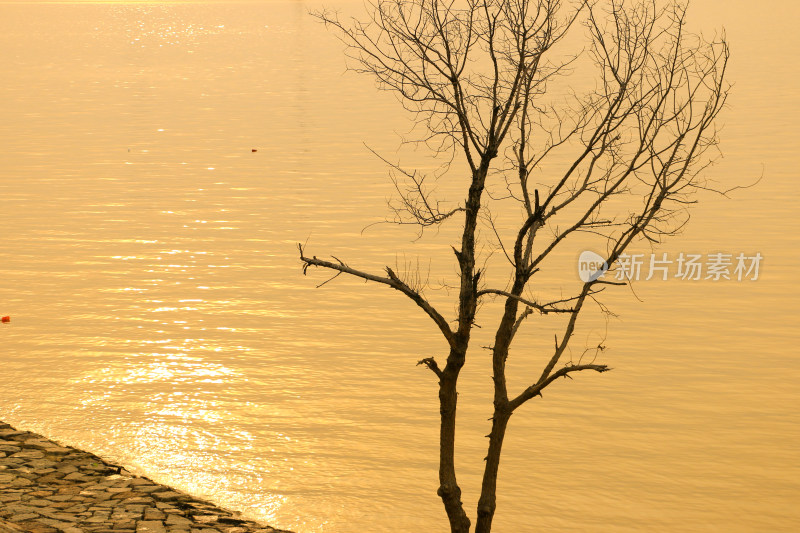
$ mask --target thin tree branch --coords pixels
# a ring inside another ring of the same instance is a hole
[[[455,341],[453,332],[445,319],[421,294],[410,287],[397,276],[390,267],[386,267],[387,277],[378,276],[357,270],[350,267],[340,260],[336,263],[319,259],[315,256],[305,257],[302,244],[298,243],[298,247],[305,275],[309,266],[321,267],[358,277],[370,281],[386,285],[406,295],[418,305],[437,325],[450,346],[454,345]]]
[[[612,369],[604,364],[580,364],[576,365],[568,364],[547,377],[547,378],[532,385],[526,389],[518,396],[509,402],[510,409],[513,411],[530,399],[538,395],[541,395],[541,391],[546,387],[559,378],[564,377],[569,377],[569,373],[587,370],[593,370],[602,373]]]

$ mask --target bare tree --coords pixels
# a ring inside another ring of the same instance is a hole
[[[376,0],[368,5],[368,20],[343,19],[333,12],[314,13],[347,45],[352,70],[373,75],[381,89],[394,91],[424,129],[421,139],[450,169],[445,178],[464,181],[464,202],[447,207],[432,196],[420,174],[391,165],[399,200],[393,205],[396,221],[421,227],[460,223],[460,243],[452,247],[459,271],[457,314],[452,322],[428,301],[421,286],[403,279],[388,266],[380,275],[357,270],[338,258],[320,259],[299,246],[304,269],[319,267],[388,286],[409,297],[430,317],[450,347],[443,365],[432,356],[419,361],[438,377],[441,420],[438,496],[442,499],[452,532],[467,533],[472,525],[463,506],[454,463],[457,382],[465,363],[477,312],[482,301],[504,304],[491,349],[494,393],[493,412],[475,531],[489,533],[496,507],[496,482],[504,437],[512,413],[558,379],[582,371],[606,372],[609,366],[591,361],[564,361],[579,316],[588,301],[599,301],[596,295],[611,285],[626,284],[597,278],[577,285],[574,294],[538,300],[528,294],[536,276],[570,237],[584,232],[602,240],[609,266],[636,240],[658,242],[679,230],[688,219],[687,204],[694,202],[694,193],[709,186],[699,176],[713,159],[718,137],[714,124],[729,91],[724,78],[729,52],[724,36],[710,41],[686,31],[686,5],[643,0],[580,1],[570,4],[565,0]],[[523,391],[509,393],[505,366],[515,334],[528,317],[552,314],[562,317],[564,330],[544,358],[544,368]],[[477,228],[487,219],[497,239],[492,246],[505,252],[508,283],[502,287],[486,286]],[[513,202],[519,223],[511,230],[491,224],[491,208],[507,213]],[[571,75],[590,82],[588,90],[563,90]],[[486,186],[498,183],[508,191],[504,199],[492,199]],[[576,38],[583,39],[578,53],[565,52]],[[462,162],[467,176],[455,171]]]

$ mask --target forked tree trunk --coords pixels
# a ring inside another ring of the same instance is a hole
[[[682,229],[679,212],[697,190],[707,189],[698,175],[712,159],[703,154],[717,145],[715,118],[725,104],[728,88],[724,82],[729,54],[724,37],[713,43],[685,33],[685,1],[671,0],[662,8],[654,0],[612,1],[608,11],[603,2],[576,2],[574,8],[559,0],[447,2],[410,0],[369,2],[370,16],[364,21],[342,22],[335,12],[317,12],[317,18],[339,31],[356,71],[373,74],[381,88],[396,92],[426,131],[418,140],[451,162],[464,155],[472,173],[463,207],[440,212],[438,200],[422,184],[424,176],[389,164],[411,181],[409,190],[394,182],[401,199],[397,222],[414,222],[423,229],[441,224],[457,211],[465,214],[460,250],[453,247],[460,269],[457,329],[425,299],[420,287],[410,286],[387,267],[388,278],[356,270],[334,256],[335,262],[303,255],[303,245],[298,245],[304,270],[313,265],[389,286],[409,297],[432,318],[448,342],[449,354],[443,370],[432,357],[421,360],[439,377],[440,437],[439,490],[453,533],[469,533],[471,524],[463,507],[454,462],[458,375],[465,362],[480,296],[491,294],[506,296],[505,311],[493,345],[494,412],[478,510],[476,533],[490,533],[496,506],[496,485],[502,445],[511,413],[555,380],[583,370],[608,371],[606,364],[563,364],[561,357],[567,348],[584,300],[619,282],[593,280],[584,284],[579,295],[541,303],[523,298],[526,283],[556,248],[573,233],[590,232],[606,240],[607,264],[613,264],[639,235],[653,242]],[[509,292],[488,287],[478,291],[482,271],[476,267],[476,229],[490,163],[499,153],[502,161],[495,170],[512,198],[522,201],[527,218],[518,231],[513,254],[514,283]],[[505,364],[517,325],[536,309],[543,314],[564,313],[570,319],[540,378],[511,400],[506,389]],[[587,25],[590,42],[585,52],[600,79],[597,88],[551,108],[532,104],[547,92],[548,78],[568,73],[574,59],[558,51],[552,61],[544,55],[567,36],[572,25]],[[528,179],[563,163],[567,166],[543,185],[546,195],[541,204],[535,190],[531,201]],[[535,231],[548,223],[551,233],[532,256]],[[629,195],[636,203],[616,209],[618,196]],[[516,168],[522,199],[508,178]],[[575,150],[572,161],[560,158]],[[541,129],[538,141],[530,136]],[[520,135],[508,134],[518,126]],[[518,314],[521,302],[528,307]]]

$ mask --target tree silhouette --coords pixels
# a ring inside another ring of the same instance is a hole
[[[471,523],[461,501],[454,460],[458,376],[466,361],[478,307],[484,300],[504,304],[491,349],[494,394],[492,419],[475,531],[489,533],[496,506],[496,482],[504,437],[511,415],[557,379],[582,371],[607,372],[609,366],[591,361],[565,362],[564,357],[584,305],[610,286],[626,284],[594,277],[582,283],[573,294],[540,301],[528,295],[538,273],[574,235],[588,232],[603,240],[606,264],[613,265],[630,244],[641,239],[656,242],[676,233],[688,220],[687,206],[699,189],[710,188],[700,174],[712,162],[718,138],[715,122],[728,93],[725,73],[729,52],[724,37],[709,41],[687,31],[685,4],[619,0],[569,3],[556,0],[379,0],[368,4],[368,19],[343,19],[331,12],[314,13],[346,44],[351,69],[374,76],[380,88],[394,92],[424,130],[421,141],[445,161],[462,160],[467,173],[455,173],[455,166],[441,178],[463,183],[464,200],[447,208],[430,193],[421,174],[391,164],[399,199],[392,206],[395,221],[424,228],[445,224],[460,224],[460,241],[453,246],[459,277],[456,317],[452,322],[430,303],[421,284],[403,279],[388,266],[380,275],[357,270],[338,258],[320,259],[299,246],[304,270],[319,267],[391,287],[411,299],[429,316],[450,347],[442,365],[433,356],[420,360],[439,380],[440,423],[439,492],[453,533],[468,533]],[[507,388],[506,363],[516,333],[529,316],[559,314],[566,322],[540,372],[524,390],[512,393]],[[494,204],[506,207],[486,195],[488,180],[506,187],[519,212],[519,225],[510,233],[492,226],[507,260],[508,282],[505,287],[486,287],[479,261],[481,241],[477,228]],[[585,91],[549,93],[573,75],[590,76],[593,86]],[[573,54],[563,52],[569,39],[583,38],[584,50]]]

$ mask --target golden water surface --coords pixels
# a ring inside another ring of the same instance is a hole
[[[370,80],[345,73],[341,46],[306,14],[317,2],[0,2],[0,315],[12,316],[0,329],[0,419],[119,461],[134,470],[270,523],[300,532],[445,531],[446,523],[436,492],[437,387],[432,374],[414,365],[420,358],[443,353],[444,343],[413,304],[384,289],[341,278],[316,290],[327,277],[319,271],[303,278],[295,243],[307,242],[311,254],[333,254],[364,270],[411,263],[436,279],[454,276],[449,229],[417,240],[407,228],[368,224],[383,219],[392,189],[384,166],[362,143],[394,158],[401,133],[408,131],[408,120],[391,94],[377,92]],[[554,385],[512,418],[501,467],[496,531],[666,531],[800,531],[800,366],[798,362],[798,191],[799,109],[797,4],[788,0],[763,2],[695,0],[691,25],[710,34],[724,26],[733,50],[729,77],[735,83],[722,132],[724,158],[707,173],[725,187],[762,181],[727,198],[702,194],[686,232],[657,249],[659,253],[763,255],[758,280],[643,280],[604,299],[618,316],[606,323],[595,309],[579,324],[575,349],[607,336],[601,358],[615,370]],[[487,302],[460,392],[458,465],[466,505],[474,515],[491,408],[486,345],[501,304]],[[553,334],[533,321],[509,360],[512,390],[521,390],[543,365],[540,346],[549,347]],[[431,290],[430,298],[452,316],[454,292]],[[573,266],[580,249],[564,249],[565,259]],[[354,12],[359,6],[338,0],[333,5]]]

